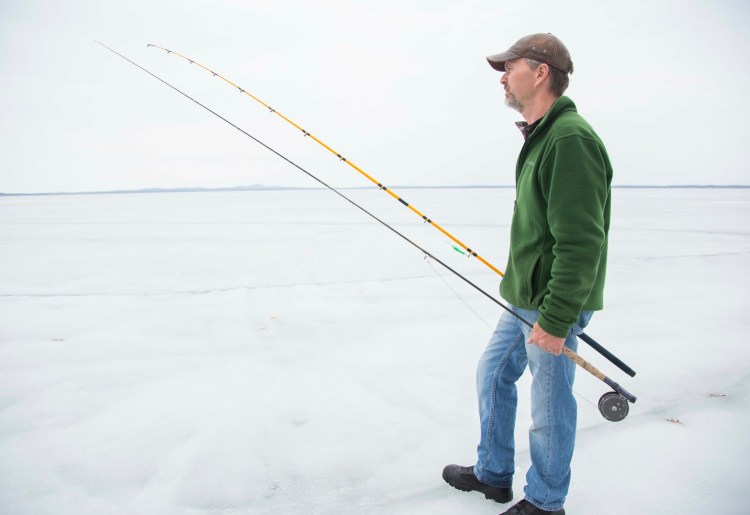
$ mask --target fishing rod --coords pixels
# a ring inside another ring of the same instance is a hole
[[[153,44],[147,44],[147,47],[151,47],[165,51],[201,68],[227,83],[266,108],[300,131],[304,137],[308,137],[333,154],[341,161],[348,165],[410,210],[422,218],[424,222],[431,225],[463,249],[469,257],[474,257],[503,278],[503,272],[489,262],[433,220],[418,210],[411,204],[345,157],[317,137],[265,102],[242,87],[204,65],[178,52]],[[603,356],[631,377],[635,376],[635,371],[587,334],[583,333],[578,336]],[[460,249],[453,247],[459,252],[465,254]]]
[[[229,120],[163,79],[106,45],[97,41],[102,46],[151,76],[212,114],[281,158],[373,219],[409,243],[427,256],[464,281],[493,302],[528,326],[533,327],[531,323],[489,294],[467,278],[399,231],[333,187]],[[635,403],[637,398],[605,375],[595,367],[572,350],[564,346],[561,353],[612,388],[613,392],[607,392],[599,400],[599,411],[607,420],[616,421],[623,420],[629,411],[628,402]]]

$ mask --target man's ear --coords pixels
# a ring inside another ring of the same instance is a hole
[[[546,63],[541,63],[536,69],[536,78],[538,79],[542,79],[548,75],[549,75],[549,65]]]
[[[545,63],[542,63],[535,69],[537,82],[538,84],[540,82],[549,75],[550,71],[549,67],[550,66]]]

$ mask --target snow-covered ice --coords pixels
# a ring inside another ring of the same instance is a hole
[[[504,506],[449,488],[439,476],[445,463],[472,464],[479,432],[473,372],[500,309],[411,246],[327,190],[14,197],[0,198],[0,513],[15,514],[349,514],[498,514]],[[606,386],[580,368],[576,383],[580,417],[572,485],[566,508],[570,515],[750,513],[745,468],[750,459],[750,346],[747,341],[750,238],[750,189],[615,189],[606,310],[595,316],[587,332],[639,372],[632,380],[581,343],[580,354],[639,397],[624,422],[606,422],[595,407]],[[399,193],[498,267],[503,269],[514,193],[512,189],[413,189]],[[377,190],[346,190],[348,194],[494,295],[499,278],[477,260],[458,255],[439,233]],[[526,431],[529,424],[528,375],[523,380],[518,417],[516,495],[520,499],[528,461]]]

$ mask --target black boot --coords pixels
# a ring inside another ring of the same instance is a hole
[[[474,474],[473,466],[464,467],[456,465],[448,465],[444,469],[442,474],[443,478],[448,484],[461,491],[478,491],[485,494],[485,498],[493,500],[500,503],[508,503],[513,497],[512,487],[494,487],[483,483],[478,480]]]
[[[506,511],[499,515],[565,515],[564,509],[553,511],[546,511],[537,507],[525,500],[521,500],[521,501]]]

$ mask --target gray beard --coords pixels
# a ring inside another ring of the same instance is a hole
[[[518,111],[518,112],[522,112],[523,106],[517,99],[513,94],[509,93],[505,99],[505,102],[506,106],[507,106]]]

